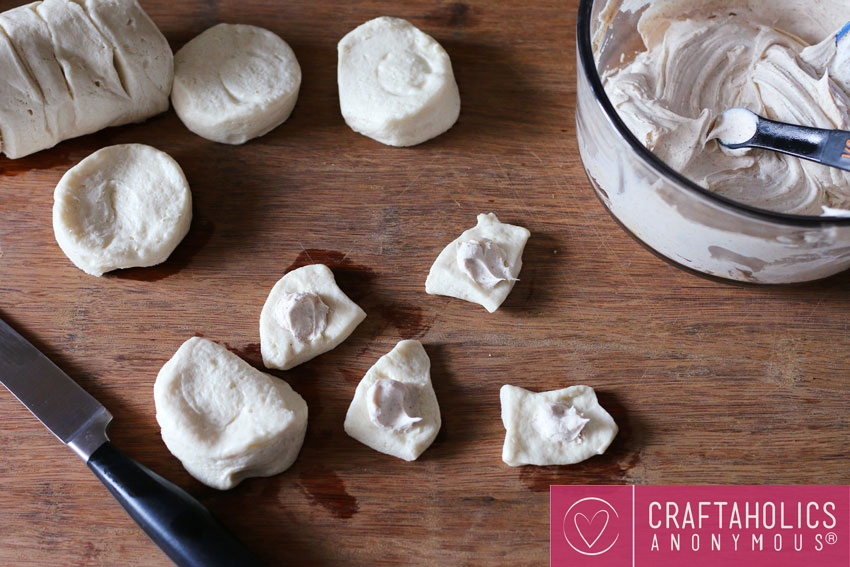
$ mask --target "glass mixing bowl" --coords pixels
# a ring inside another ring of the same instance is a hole
[[[690,181],[669,167],[641,144],[622,121],[605,93],[600,76],[609,67],[629,60],[644,47],[636,28],[639,12],[630,14],[618,11],[610,21],[602,22],[598,17],[609,0],[581,0],[578,17],[577,42],[577,133],[581,158],[591,184],[607,210],[627,232],[664,258],[683,268],[731,280],[769,284],[802,282],[825,277],[850,268],[850,218],[790,215],[754,208],[714,194]]]

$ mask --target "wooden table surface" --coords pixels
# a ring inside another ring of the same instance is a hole
[[[575,135],[575,0],[438,2],[434,1],[262,2],[145,0],[143,4],[175,49],[217,21],[257,24],[279,33],[294,48],[304,72],[300,99],[290,120],[267,136],[237,147],[214,144],[188,132],[172,111],[137,125],[109,129],[19,160],[0,159],[0,314],[114,413],[113,439],[118,447],[197,496],[271,565],[545,565],[548,560],[548,485],[555,483],[850,483],[847,357],[850,352],[848,274],[797,287],[743,287],[703,280],[663,263],[616,227],[594,196],[580,164]],[[269,289],[290,267],[320,261],[332,267],[342,288],[369,313],[365,322],[337,349],[288,372],[273,372],[306,398],[310,413],[306,442],[293,468],[273,478],[249,479],[231,491],[219,492],[194,481],[161,442],[151,393],[156,373],[185,339],[198,334],[220,342],[259,367],[258,316]],[[5,391],[0,388],[0,566],[169,565],[84,465]],[[75,269],[56,245],[51,226],[52,190],[65,170],[103,145],[144,142],[170,153],[183,166],[195,198],[191,232],[166,263],[95,278]],[[339,115],[335,75],[337,40],[362,21],[388,14],[406,18],[441,42],[451,56],[462,99],[461,119],[448,133],[409,150],[387,147],[350,131]],[[403,338],[421,339],[432,361],[432,377],[444,421],[436,443],[411,464],[373,451],[346,436],[341,425],[356,384],[375,360]],[[590,384],[621,428],[608,453],[576,466],[511,468],[502,463],[499,388],[505,382],[538,391]],[[424,279],[441,248],[488,211],[531,230],[520,280],[502,308],[491,315],[478,305],[424,294]]]

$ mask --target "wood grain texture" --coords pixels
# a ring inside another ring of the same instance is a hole
[[[208,142],[186,131],[172,111],[139,125],[108,129],[20,160],[0,159],[0,313],[116,415],[112,435],[117,446],[197,496],[272,565],[545,565],[548,557],[548,486],[552,483],[850,483],[847,358],[850,274],[796,287],[740,287],[699,279],[661,262],[622,233],[596,201],[579,161],[575,130],[575,0],[489,1],[217,2],[142,0],[175,49],[216,22],[251,23],[269,28],[290,42],[304,70],[301,96],[290,121],[266,136],[235,148]],[[258,317],[267,293],[289,266],[324,261],[335,271],[342,288],[366,310],[368,318],[341,347],[289,372],[275,372],[306,398],[311,412],[306,441],[296,465],[277,477],[247,480],[231,492],[212,491],[191,479],[159,439],[152,396],[155,374],[185,339],[197,333],[223,343],[258,366]],[[5,391],[0,390],[0,565],[113,565],[154,567],[169,564],[83,465]],[[150,143],[177,158],[192,185],[195,215],[189,235],[166,264],[94,278],[76,269],[56,246],[51,227],[52,189],[67,168],[105,144]],[[366,19],[387,14],[405,17],[442,43],[451,56],[462,97],[461,119],[447,134],[413,149],[388,148],[348,130],[339,113],[335,79],[336,41]],[[432,378],[443,414],[443,428],[435,444],[414,464],[376,453],[346,436],[341,424],[357,383],[374,361],[403,337],[422,340],[433,363]],[[592,385],[621,428],[608,454],[571,467],[509,468],[500,459],[503,438],[498,391],[505,382],[541,391],[577,384]],[[477,305],[424,294],[425,275],[442,247],[487,211],[532,230],[520,281],[502,308],[492,315]],[[3,11],[18,2],[0,1]]]

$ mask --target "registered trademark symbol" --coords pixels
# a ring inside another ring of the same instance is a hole
[[[831,545],[836,543],[837,541],[837,535],[833,532],[829,532],[825,537],[825,541],[829,544]]]

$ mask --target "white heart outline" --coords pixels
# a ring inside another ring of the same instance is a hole
[[[610,520],[610,515],[607,510],[599,509],[590,520],[582,513],[576,513],[574,516],[574,524],[580,536],[589,549],[591,549],[605,531]],[[593,541],[589,543],[588,542],[578,525],[577,518],[579,516],[583,517],[588,523],[588,527],[590,527],[595,519],[600,513],[604,513],[606,518],[605,523]]]
[[[608,552],[617,542],[619,538],[619,531],[612,542],[607,548],[597,552],[582,551],[575,547],[570,540],[566,530],[567,526],[566,523],[572,509],[579,504],[586,501],[597,501],[602,503],[609,507],[616,517],[619,518],[619,515],[616,509],[608,502],[604,499],[592,496],[589,496],[576,501],[572,504],[564,515],[562,522],[562,533],[569,546],[578,553],[588,556],[597,556]],[[550,493],[550,506],[551,504],[551,491]]]

